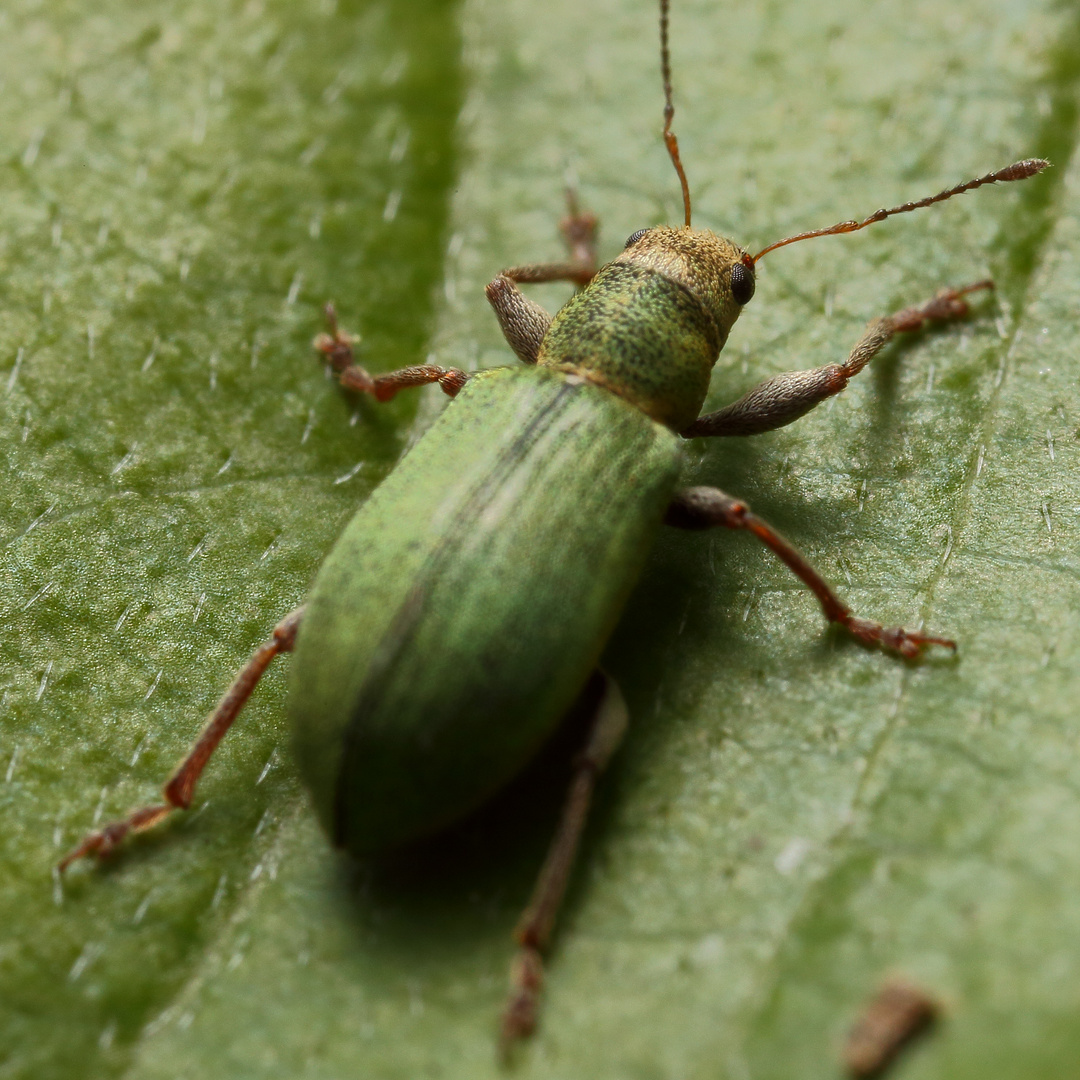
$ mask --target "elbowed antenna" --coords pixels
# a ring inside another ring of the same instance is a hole
[[[688,229],[691,225],[691,202],[688,181],[680,157],[677,138],[671,128],[674,112],[670,71],[670,60],[668,38],[669,0],[660,0],[660,31],[662,76],[665,100],[663,138],[681,184],[685,215],[685,225]]]
[[[753,257],[754,264],[772,250],[806,239],[822,236],[855,232],[891,216],[926,207],[987,184],[1020,180],[1035,176],[1051,164],[1043,159],[1025,159],[1007,167],[958,185],[930,197],[900,205],[890,209],[881,209],[861,221],[852,220],[841,222],[830,227],[796,234],[771,244]]]

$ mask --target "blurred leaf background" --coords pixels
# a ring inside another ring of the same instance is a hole
[[[442,404],[437,391],[379,408],[339,394],[309,349],[330,298],[377,371],[425,359],[474,368],[511,362],[481,290],[500,265],[558,256],[557,220],[568,181],[601,216],[605,256],[639,226],[679,220],[678,190],[661,146],[655,9],[645,0],[528,4],[524,0],[153,3],[14,0],[0,12],[0,429],[8,482],[0,513],[0,695],[0,1077],[479,1077],[499,1075],[493,1046],[515,914],[525,901],[562,793],[566,763],[553,751],[489,812],[421,850],[375,866],[347,867],[328,849],[294,777],[282,712],[288,660],[272,672],[206,775],[195,810],[100,868],[77,868],[60,891],[49,867],[90,826],[151,798],[233,672],[303,592],[342,524]],[[695,197],[695,221],[756,249],[779,236],[914,198],[1024,156],[1050,156],[1054,172],[886,224],[771,255],[713,380],[716,405],[772,372],[840,359],[869,318],[991,273],[1000,285],[970,319],[894,345],[845,395],[790,429],[740,443],[689,445],[687,477],[743,495],[802,547],[862,613],[955,635],[962,653],[909,666],[825,632],[811,598],[746,537],[665,535],[607,653],[632,705],[633,731],[604,786],[552,959],[541,1030],[513,1068],[521,1078],[835,1078],[844,1030],[883,977],[903,972],[944,1003],[946,1019],[897,1069],[905,1078],[1075,1076],[1080,1059],[1080,788],[1077,653],[1080,397],[1075,329],[1080,176],[1075,167],[1080,18],[1075,2],[683,2],[672,12],[678,130]],[[554,308],[566,289],[536,290]]]

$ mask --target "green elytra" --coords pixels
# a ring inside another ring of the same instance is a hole
[[[509,268],[491,281],[486,292],[510,347],[527,366],[473,374],[428,364],[374,377],[354,362],[350,338],[335,328],[315,341],[348,388],[386,400],[405,388],[436,382],[455,400],[356,515],[322,565],[306,605],[283,619],[226,691],[193,747],[164,786],[164,800],[91,832],[58,865],[59,872],[86,855],[106,856],[128,837],[191,805],[200,773],[274,657],[295,650],[290,705],[296,757],[324,826],[336,843],[362,856],[401,845],[461,818],[514,776],[569,713],[586,718],[561,820],[529,903],[514,933],[518,944],[501,1032],[504,1047],[534,1030],[546,948],[568,880],[596,781],[622,738],[628,719],[618,688],[596,665],[661,523],[688,529],[720,527],[750,531],[812,589],[826,617],[865,642],[914,658],[931,644],[955,648],[951,641],[858,618],[789,544],[739,500],[713,488],[678,488],[683,438],[751,435],[784,426],[844,389],[895,334],[967,314],[966,295],[993,283],[943,290],[927,302],[872,321],[844,362],[768,378],[726,408],[700,417],[712,368],[742,307],[754,294],[754,263],[771,250],[806,238],[849,232],[987,184],[1029,178],[1048,166],[1042,159],[1027,159],[915,202],[778,241],[752,257],[735,243],[691,226],[689,190],[674,134],[667,38],[668,0],[660,0],[661,60],[665,98],[664,139],[682,185],[686,225],[635,232],[618,259],[596,270],[593,216],[572,209],[562,227],[572,255],[567,263]],[[568,280],[584,287],[553,318],[519,291],[519,283]]]

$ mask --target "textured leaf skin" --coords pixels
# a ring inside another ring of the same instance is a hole
[[[434,831],[474,808],[521,769],[556,726],[584,685],[642,568],[683,461],[679,437],[608,391],[558,371],[533,367],[476,376],[358,512],[319,571],[302,623],[292,672],[290,705],[297,759],[329,834],[359,855],[382,850]]]

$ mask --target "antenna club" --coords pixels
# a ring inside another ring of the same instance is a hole
[[[1032,158],[1020,161],[1002,170],[997,178],[1003,181],[1009,181],[1025,179],[1041,173],[1045,169],[1052,165],[1047,159]]]

